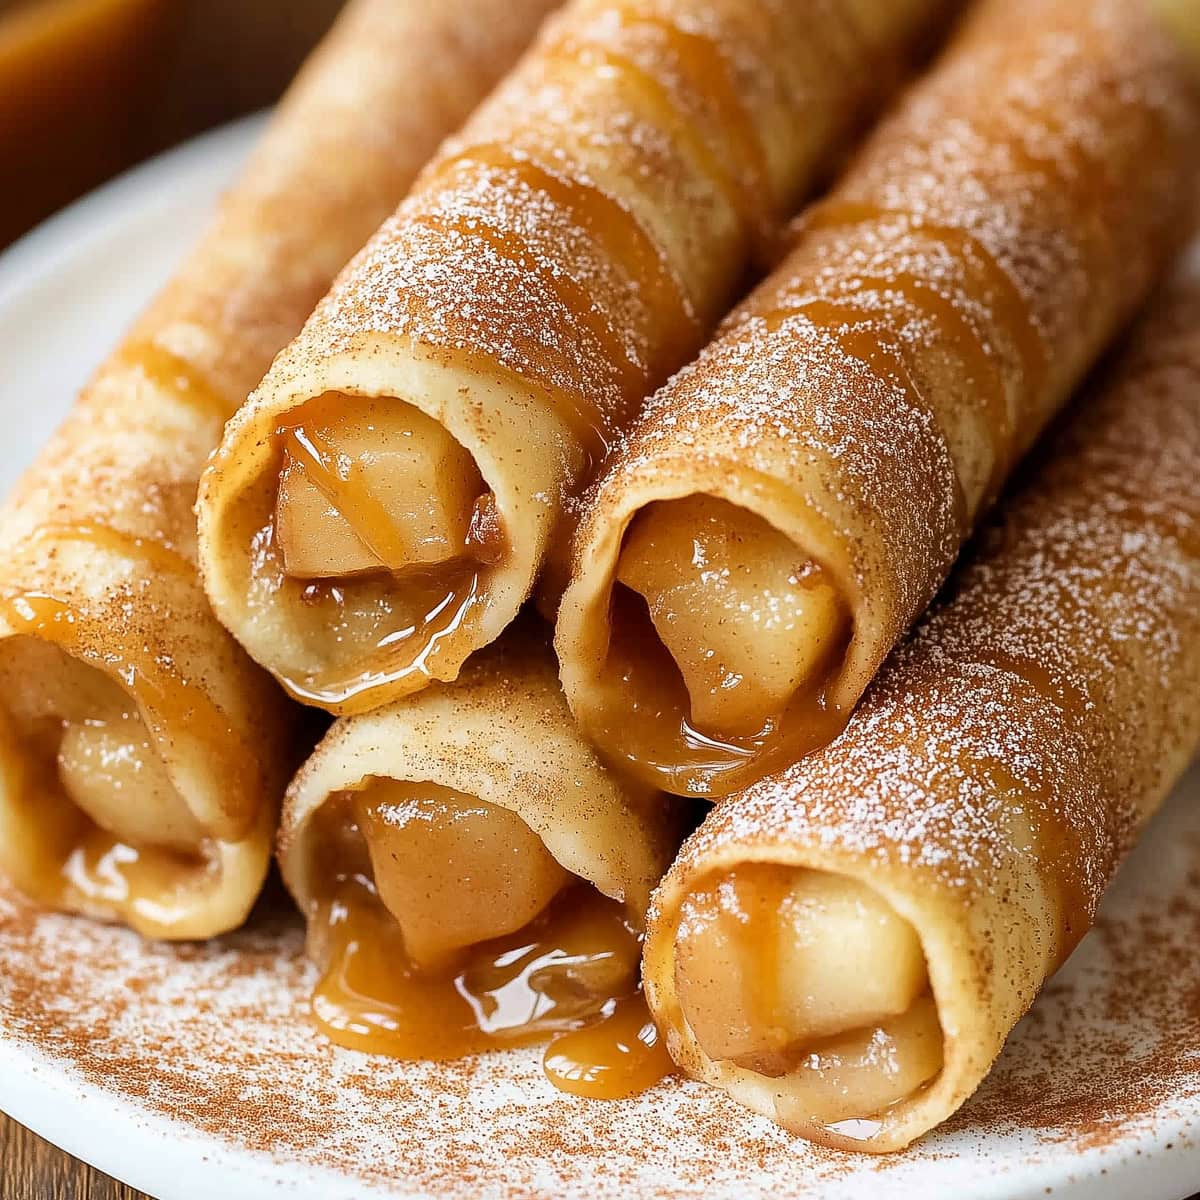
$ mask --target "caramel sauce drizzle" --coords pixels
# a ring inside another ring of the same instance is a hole
[[[164,655],[148,659],[144,649],[123,644],[118,628],[106,628],[97,640],[105,647],[99,651],[89,644],[85,632],[88,621],[69,604],[47,594],[30,591],[0,600],[0,619],[17,635],[34,637],[57,646],[87,664],[116,675],[139,704],[151,734],[177,740],[181,731],[207,744],[213,754],[235,766],[248,785],[258,775],[255,756],[218,706],[200,689],[190,684]]]
[[[28,544],[35,545],[45,542],[65,541],[84,542],[111,553],[143,562],[160,573],[185,576],[196,582],[196,568],[192,562],[172,547],[163,542],[123,532],[101,522],[81,521],[69,523],[56,523],[40,526],[29,536]]]
[[[1065,962],[1092,924],[1095,909],[1087,887],[1073,872],[1064,872],[1060,865],[1075,849],[1063,815],[1056,807],[1052,788],[1048,783],[1016,779],[1008,765],[998,759],[986,759],[971,765],[996,796],[1013,796],[1025,813],[1032,812],[1037,821],[1029,826],[1032,837],[1031,858],[1048,892],[1057,900],[1060,920],[1053,956],[1053,970]]]
[[[768,218],[777,206],[766,154],[755,125],[731,80],[726,60],[712,40],[680,29],[666,18],[621,7],[617,10],[624,28],[642,27],[655,30],[662,38],[694,91],[712,104],[725,135],[721,149],[710,145],[679,105],[671,90],[656,76],[615,47],[564,35],[548,52],[592,69],[598,63],[621,75],[653,110],[659,124],[670,131],[676,141],[686,144],[737,215],[745,230],[761,240],[767,236]],[[722,150],[731,152],[732,164]]]
[[[116,354],[116,362],[136,371],[157,390],[170,395],[180,404],[190,407],[201,415],[214,418],[224,424],[236,409],[237,402],[232,404],[191,364],[153,341],[139,340],[124,343]]]
[[[601,701],[592,735],[623,768],[649,786],[682,795],[699,795],[710,799],[725,796],[829,743],[843,731],[851,712],[827,701],[827,691],[837,675],[845,647],[838,646],[824,675],[794,695],[783,713],[768,718],[757,734],[733,737],[706,733],[692,725],[687,691],[677,667],[655,632],[643,599],[616,583],[611,600],[609,651],[600,673],[599,685],[607,699]],[[812,587],[820,581],[821,572],[815,569],[807,579]]]
[[[381,903],[371,881],[359,874],[339,878],[330,896],[318,904],[311,935],[326,966],[312,997],[312,1013],[319,1029],[335,1043],[351,1049],[409,1060],[445,1060],[503,1047],[551,1042],[546,1053],[546,1075],[558,1086],[578,1094],[607,1098],[626,1097],[653,1085],[672,1068],[656,1036],[645,1030],[650,1018],[636,984],[641,938],[627,923],[621,906],[581,883],[560,894],[549,908],[521,931],[471,947],[437,971],[420,971],[409,961],[399,925]]]
[[[767,155],[755,122],[743,101],[720,46],[710,38],[684,30],[658,13],[622,6],[622,20],[630,24],[652,27],[662,35],[696,92],[715,104],[721,124],[727,132],[725,142],[740,164],[735,176],[741,196],[740,210],[748,228],[763,232],[761,226],[779,206],[779,198],[775,196]]]
[[[633,212],[617,196],[598,185],[551,169],[526,154],[496,143],[485,143],[464,149],[438,165],[439,175],[468,165],[515,174],[529,189],[541,192],[580,229],[587,231],[603,249],[606,256],[623,268],[657,319],[658,327],[671,337],[661,349],[662,358],[673,364],[683,352],[701,338],[703,329],[683,284],[662,248]]]
[[[903,297],[917,312],[930,319],[952,343],[955,349],[969,364],[971,383],[978,381],[982,386],[971,391],[980,400],[996,462],[988,490],[989,495],[1007,474],[1015,455],[1015,427],[999,362],[988,353],[984,336],[954,302],[928,283],[910,274],[902,274],[895,277],[877,277],[861,274],[854,277],[854,290],[860,292],[896,293]]]
[[[927,221],[911,213],[866,203],[833,200],[814,205],[799,221],[797,229],[801,236],[809,232],[901,219],[911,231],[924,234],[940,242],[958,259],[978,262],[992,289],[998,315],[1006,331],[1013,339],[1022,362],[1023,373],[1032,391],[1041,391],[1049,371],[1048,350],[1030,308],[1012,278],[980,238],[960,227]]]
[[[765,323],[769,332],[775,333],[791,320],[806,320],[822,332],[834,338],[847,354],[865,363],[875,371],[885,373],[892,382],[898,385],[911,408],[924,414],[937,425],[936,413],[913,376],[897,336],[890,329],[886,338],[879,331],[879,313],[850,304],[823,300],[811,300],[793,306],[768,310],[756,316]],[[969,527],[966,496],[961,479],[955,470],[952,481],[955,524],[961,537]]]
[[[625,393],[637,387],[645,380],[646,368],[637,358],[614,325],[613,319],[598,306],[585,286],[568,274],[539,271],[539,277],[557,298],[573,320],[579,323],[603,349],[606,358],[619,372]],[[464,238],[482,240],[501,258],[528,272],[535,261],[517,238],[478,219],[448,219],[438,214],[416,214],[412,223],[427,226],[439,232],[449,231]],[[562,389],[554,389],[557,401],[565,409],[572,429],[589,448],[594,448],[594,430],[600,423],[600,413],[583,395],[566,395]],[[543,386],[554,388],[548,379],[541,378]]]

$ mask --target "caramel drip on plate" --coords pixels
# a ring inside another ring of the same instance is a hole
[[[86,635],[88,621],[69,604],[43,593],[27,592],[0,601],[0,619],[14,634],[34,637],[57,646],[82,661],[120,679],[141,708],[151,733],[186,731],[187,736],[206,743],[212,753],[232,763],[249,783],[257,773],[255,757],[220,709],[200,688],[189,683],[171,660],[162,656],[149,659],[144,648],[124,645],[115,627],[106,627],[96,639],[99,648],[91,646]]]
[[[692,725],[687,691],[677,666],[655,632],[644,601],[619,583],[612,592],[610,649],[597,681],[601,696],[592,734],[629,773],[650,786],[679,794],[714,798],[727,795],[776,768],[781,768],[832,741],[843,729],[850,713],[827,702],[826,691],[839,666],[845,646],[837,646],[825,675],[794,695],[783,713],[767,719],[758,734],[734,737],[706,733]],[[818,586],[824,574],[815,567],[806,578],[806,586]]]
[[[674,1072],[674,1066],[640,990],[636,995],[616,999],[611,1012],[595,1024],[560,1036],[547,1048],[543,1064],[546,1077],[562,1091],[594,1099],[624,1099],[647,1090]]]
[[[81,521],[72,523],[51,524],[38,527],[28,540],[28,544],[35,545],[44,542],[70,541],[87,543],[107,552],[141,562],[160,573],[184,576],[195,581],[196,569],[192,562],[173,548],[162,542],[126,533],[100,522]]]
[[[645,1036],[639,1020],[645,1009],[636,985],[641,938],[627,924],[622,907],[583,883],[569,888],[522,931],[471,947],[439,971],[420,972],[408,958],[399,926],[379,900],[372,883],[360,875],[342,878],[315,914],[313,937],[327,963],[313,996],[312,1011],[318,1027],[334,1042],[347,1048],[404,1059],[446,1060],[503,1046],[531,1045],[568,1034],[564,1046],[552,1040],[547,1052],[547,1076],[593,1096],[628,1096],[654,1083],[671,1067],[664,1055],[655,1053],[658,1039]]]
[[[223,424],[236,409],[238,403],[232,403],[206,380],[200,372],[183,358],[150,341],[135,341],[122,346],[117,355],[117,362],[136,371],[155,388],[169,395],[180,404],[190,407],[201,415],[215,418]]]
[[[979,237],[957,226],[931,222],[907,212],[859,202],[832,200],[815,206],[801,218],[798,228],[801,235],[813,231],[900,220],[911,232],[924,234],[943,244],[954,258],[976,263],[982,270],[992,290],[991,300],[1006,333],[1012,337],[1022,361],[1023,372],[1032,392],[1039,392],[1044,385],[1049,366],[1048,350],[1036,324],[1030,305],[1021,293],[1011,276]]]

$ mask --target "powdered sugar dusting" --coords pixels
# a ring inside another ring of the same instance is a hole
[[[1066,905],[1083,919],[1069,924],[1076,939],[1145,817],[1200,740],[1200,489],[1194,464],[1200,457],[1200,286],[1170,297],[1145,319],[1142,338],[1103,397],[1094,399],[1041,457],[1039,473],[984,535],[943,602],[895,654],[841,738],[827,750],[724,804],[686,845],[672,874],[701,872],[706,858],[735,846],[796,844],[835,848],[860,860],[903,865],[952,891],[988,893],[1006,856],[1033,852]],[[1017,796],[1034,843],[1026,845],[1011,822]]]
[[[907,5],[861,29],[831,0],[799,9],[776,0],[659,1],[653,5],[596,0],[572,5],[548,25],[538,45],[426,171],[422,184],[344,273],[289,353],[293,364],[359,348],[368,334],[412,339],[424,347],[467,354],[476,365],[513,373],[544,392],[580,426],[610,441],[650,391],[693,355],[732,300],[754,247],[776,236],[830,150],[839,144],[878,90],[879,67],[897,64],[920,23],[930,23],[937,6]]]
[[[986,5],[942,61],[871,138],[831,197],[802,220],[796,249],[776,273],[728,318],[715,342],[650,400],[585,503],[579,561],[604,538],[612,512],[629,512],[684,476],[700,489],[713,477],[765,478],[844,542],[847,573],[855,585],[856,636],[836,698],[853,702],[897,639],[940,587],[970,524],[1149,289],[1186,227],[1200,155],[1200,97],[1179,48],[1152,26],[1143,6],[1117,1],[1020,0],[1016,5]]]

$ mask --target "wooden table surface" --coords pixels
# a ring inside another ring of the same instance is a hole
[[[149,1200],[145,1196],[59,1151],[0,1113],[0,1199],[5,1200]]]

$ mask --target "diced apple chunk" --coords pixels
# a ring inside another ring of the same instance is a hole
[[[474,505],[486,488],[472,457],[441,424],[415,408],[398,401],[343,397],[333,418],[317,417],[311,424],[298,426],[286,435],[276,506],[276,529],[287,574],[297,578],[324,578],[439,564],[465,555]]]
[[[775,1098],[777,1116],[785,1126],[796,1128],[811,1124],[830,1126],[841,1122],[873,1118],[912,1094],[935,1077],[943,1066],[944,1040],[933,999],[923,995],[904,1013],[873,1028],[865,1028],[813,1045],[803,1060],[779,1082]]]
[[[701,731],[732,736],[759,732],[770,719],[781,714],[791,697],[813,679],[839,645],[847,625],[837,591],[816,565],[807,561],[792,541],[760,517],[743,508],[704,494],[651,504],[634,520],[626,536],[617,569],[617,580],[645,598],[655,630],[680,670],[689,696],[692,721]]]
[[[184,851],[197,849],[205,834],[173,785],[142,720],[132,705],[109,704],[94,710],[87,720],[65,723],[57,757],[59,777],[66,795],[97,825],[120,841],[135,846],[156,846]]]
[[[468,946],[516,931],[542,912],[570,877],[527,824],[510,811],[432,784],[375,780],[356,799],[356,811],[369,851],[379,896],[401,927],[408,953],[419,966],[434,967]]]
[[[784,1073],[809,1044],[880,1024],[907,1011],[928,986],[924,955],[914,930],[875,892],[853,879],[835,874],[751,863],[691,894],[684,902],[676,945],[676,982],[683,1012],[707,1055],[777,1077]]]

